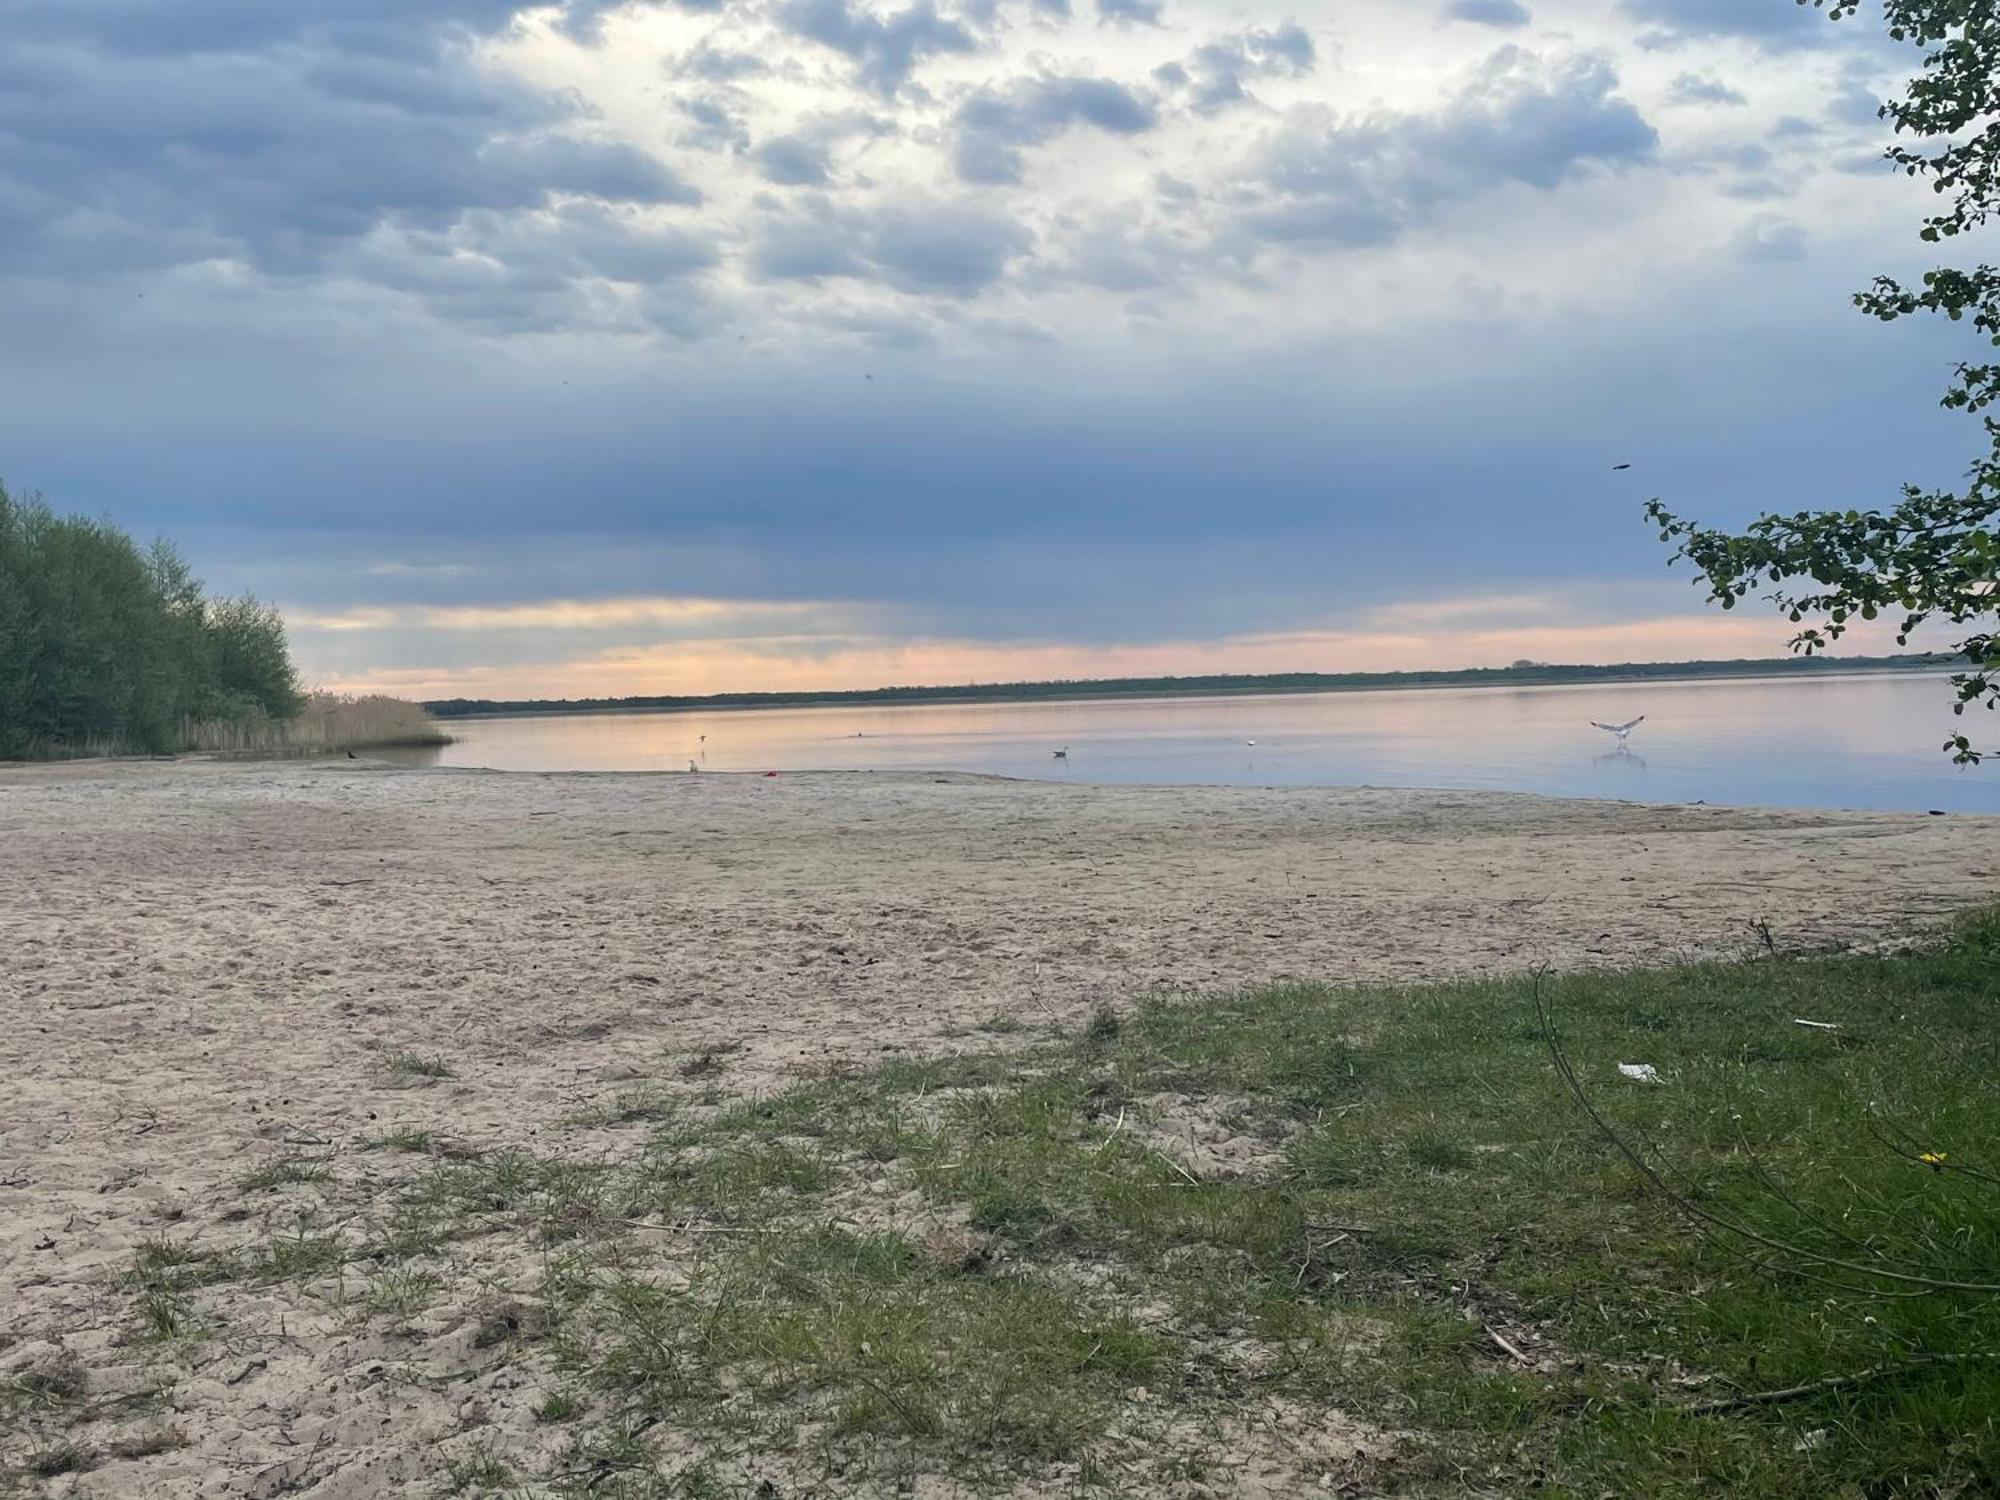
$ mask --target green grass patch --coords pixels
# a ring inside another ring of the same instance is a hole
[[[438,1142],[433,1131],[411,1128],[397,1128],[375,1136],[362,1138],[359,1143],[362,1149],[426,1155],[432,1154],[437,1150]]]
[[[324,1160],[299,1156],[279,1156],[258,1164],[238,1176],[238,1186],[246,1192],[266,1191],[285,1185],[326,1182],[330,1176],[330,1169]]]
[[[655,1086],[620,1091],[608,1101],[582,1110],[572,1117],[571,1123],[589,1127],[613,1127],[636,1123],[660,1123],[673,1119],[680,1110],[680,1103],[669,1090]]]
[[[67,1439],[60,1439],[33,1450],[27,1465],[29,1473],[41,1478],[54,1478],[62,1475],[85,1472],[95,1466],[96,1458],[92,1451],[77,1442]]]
[[[617,1177],[601,1164],[545,1158],[514,1149],[440,1163],[406,1190],[396,1203],[386,1225],[385,1248],[398,1258],[427,1254],[452,1241],[481,1233],[527,1233],[546,1246],[594,1233],[615,1221],[626,1207]]]
[[[367,1311],[394,1319],[403,1319],[425,1310],[434,1303],[442,1287],[442,1277],[435,1272],[407,1266],[385,1268],[370,1282],[362,1299]]]
[[[957,1058],[907,1058],[722,1107],[611,1107],[633,1126],[611,1160],[578,1162],[514,1151],[441,1161],[389,1190],[360,1249],[306,1230],[220,1264],[170,1240],[143,1247],[129,1284],[171,1323],[183,1298],[221,1274],[309,1277],[365,1255],[375,1267],[365,1310],[398,1317],[449,1291],[439,1247],[496,1234],[537,1248],[538,1358],[554,1362],[541,1421],[567,1425],[557,1492],[630,1497],[726,1490],[732,1452],[787,1456],[826,1488],[866,1493],[926,1472],[977,1488],[1056,1478],[1077,1492],[1142,1493],[1250,1463],[1291,1465],[1279,1484],[1415,1494],[1880,1496],[2000,1491],[2000,1294],[1940,1286],[2000,1282],[2000,924],[1987,918],[1936,953],[1910,958],[1842,957],[1416,988],[1293,986],[1096,1013],[1075,1034]],[[1353,1418],[1385,1435],[1370,1457],[1253,1448],[1245,1415],[1275,1406]],[[1545,1006],[1591,1107],[1683,1203],[1745,1232],[1696,1225],[1584,1116],[1552,1062],[1537,1003]],[[1618,1064],[1651,1064],[1661,1083],[1632,1082]]]
[[[750,1408],[804,1411],[838,1440],[919,1440],[947,1459],[1011,1467],[1069,1455],[1101,1429],[1105,1411],[1127,1386],[1145,1379],[1167,1358],[1164,1342],[1122,1317],[1094,1312],[1078,1298],[1023,1278],[970,1278],[932,1259],[899,1235],[824,1228],[756,1239],[741,1248],[706,1258],[690,1285],[667,1288],[637,1277],[612,1283],[608,1294],[618,1313],[590,1360],[592,1376],[609,1390],[639,1394],[649,1412],[687,1422],[713,1421],[712,1392],[725,1383],[754,1393]]]
[[[443,1079],[455,1076],[453,1069],[440,1054],[427,1055],[410,1053],[391,1056],[386,1065],[386,1070],[392,1078],[415,1079]]]

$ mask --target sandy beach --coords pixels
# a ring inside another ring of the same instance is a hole
[[[340,1318],[263,1299],[271,1341],[245,1376],[246,1349],[225,1344],[207,1368],[145,1371],[120,1338],[127,1316],[113,1278],[162,1229],[227,1239],[241,1215],[237,1178],[277,1143],[344,1144],[387,1128],[435,1129],[476,1148],[582,1139],[576,1113],[684,1057],[721,1050],[728,1090],[764,1091],[833,1062],[967,1046],[966,1028],[999,1015],[1031,1026],[1161,989],[1204,992],[1282,978],[1388,982],[1748,954],[1770,939],[1784,949],[1893,944],[1919,939],[2000,889],[2000,819],[1566,802],[1483,792],[1063,787],[952,775],[550,775],[407,771],[373,764],[181,762],[0,768],[0,1068],[0,1367],[16,1372],[65,1350],[106,1394],[145,1387],[171,1413],[185,1446],[63,1478],[58,1494],[123,1495],[389,1494],[376,1463],[460,1421],[480,1382],[411,1403],[385,1439]],[[418,1088],[385,1066],[398,1055],[448,1059],[452,1076]],[[271,1476],[310,1451],[319,1467],[275,1488]]]

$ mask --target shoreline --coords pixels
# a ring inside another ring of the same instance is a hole
[[[994,785],[1053,789],[1085,794],[1103,791],[1153,792],[1245,792],[1306,797],[1353,794],[1409,795],[1440,798],[1527,799],[1554,805],[1601,805],[1651,811],[1694,809],[1801,817],[1823,814],[1848,817],[1975,819],[1992,823],[2000,834],[2000,812],[1873,808],[1843,805],[1664,800],[1555,793],[1512,788],[1364,782],[1251,784],[1224,782],[1116,782],[1015,775],[947,767],[904,766],[881,769],[845,767],[780,768],[776,771],[723,769],[692,772],[662,767],[531,769],[512,767],[413,765],[383,760],[375,769],[411,774],[535,778],[728,778],[742,781],[847,779],[860,782],[990,783]],[[264,756],[219,757],[223,759],[257,760]],[[42,763],[0,763],[0,768]]]
[[[1655,812],[1690,810],[1803,818],[1824,815],[1843,818],[1952,819],[1990,822],[2000,835],[2000,812],[1878,808],[1819,804],[1655,800],[1553,793],[1522,789],[1362,782],[1325,783],[1109,782],[1010,775],[957,768],[913,766],[876,769],[846,767],[781,768],[775,771],[721,769],[692,772],[662,767],[529,769],[516,767],[419,765],[362,756],[358,765],[337,751],[301,749],[295,752],[184,752],[177,755],[76,757],[41,761],[0,761],[0,775],[71,767],[168,765],[299,766],[322,761],[321,768],[416,776],[495,778],[547,781],[567,778],[684,781],[850,780],[857,784],[963,783],[1043,789],[1083,795],[1099,792],[1167,793],[1242,792],[1298,797],[1368,795],[1485,799],[1527,799],[1556,806],[1601,806]],[[367,748],[438,748],[427,744]]]
[[[730,713],[782,710],[916,707],[934,705],[1063,703],[1308,696],[1453,690],[1494,691],[1659,683],[1790,681],[1885,675],[1946,675],[1960,669],[1949,662],[1907,666],[1781,667],[1775,660],[1760,671],[1623,672],[1610,667],[1601,675],[1569,678],[1524,676],[1501,681],[1392,682],[1287,686],[1260,684],[1236,688],[1202,688],[1179,691],[1154,687],[1090,692],[986,693],[968,690],[914,690],[909,696],[872,696],[877,690],[855,690],[857,697],[790,698],[753,702],[697,700],[662,704],[569,706],[561,700],[546,700],[553,706],[443,712],[427,703],[425,709],[442,722],[462,720],[667,714],[707,712]]]

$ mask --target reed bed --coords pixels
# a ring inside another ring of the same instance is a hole
[[[231,753],[314,753],[350,749],[443,745],[452,741],[425,710],[415,703],[382,695],[354,696],[315,692],[298,715],[289,719],[257,717],[185,722],[181,735],[186,750]]]

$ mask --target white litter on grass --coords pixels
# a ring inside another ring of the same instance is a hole
[[[1840,1029],[1840,1023],[1829,1023],[1799,1018],[1794,1018],[1793,1023],[1802,1027],[1825,1031],[1836,1031]]]
[[[1648,1064],[1618,1063],[1618,1070],[1623,1076],[1635,1082],[1646,1084],[1660,1084],[1664,1081],[1654,1065]]]

